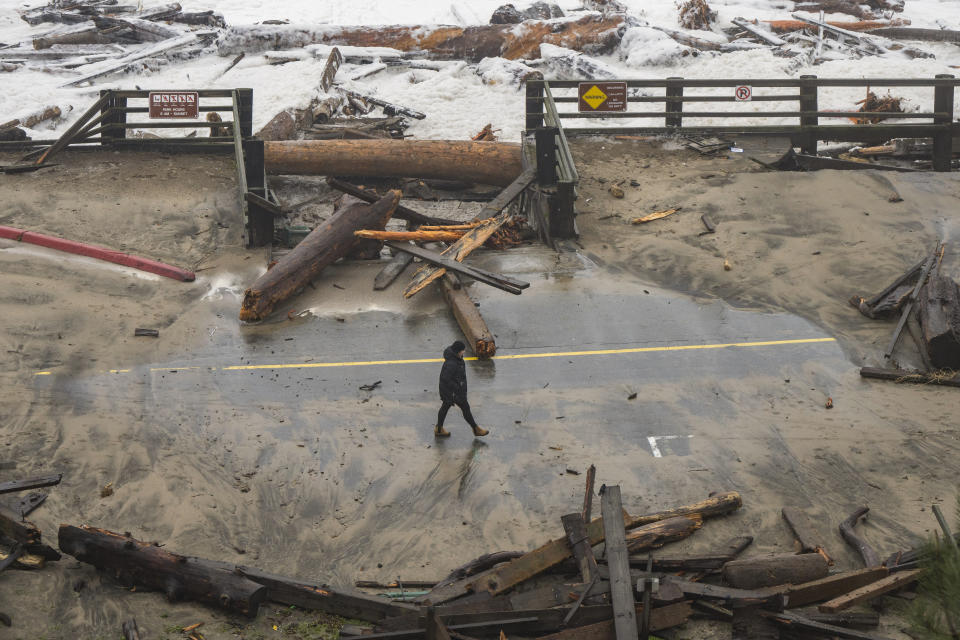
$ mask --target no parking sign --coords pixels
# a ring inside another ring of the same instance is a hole
[[[747,85],[740,85],[735,87],[735,101],[751,101],[752,97],[752,87]]]

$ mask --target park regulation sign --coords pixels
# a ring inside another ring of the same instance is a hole
[[[627,82],[580,82],[578,86],[578,112],[622,112],[627,110]]]
[[[149,92],[149,119],[195,119],[199,118],[198,91],[170,91],[168,92]]]

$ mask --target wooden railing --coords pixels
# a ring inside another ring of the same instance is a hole
[[[881,143],[894,138],[933,138],[932,162],[935,171],[950,171],[954,137],[960,137],[960,123],[954,122],[955,90],[960,80],[945,74],[928,79],[910,78],[831,79],[805,75],[795,79],[700,79],[668,78],[652,80],[624,80],[628,88],[627,110],[620,112],[561,110],[557,106],[580,102],[577,94],[569,95],[569,89],[575,90],[582,82],[559,80],[530,80],[526,86],[526,128],[529,133],[544,129],[555,129],[558,177],[560,181],[576,175],[566,144],[566,136],[589,134],[638,134],[642,135],[760,133],[788,136],[805,153],[815,154],[819,140]],[[820,108],[820,88],[868,88],[912,87],[930,89],[931,108],[918,112],[887,112],[827,111]],[[746,105],[753,102],[774,103],[797,103],[794,110],[751,110],[745,108],[725,111],[687,110],[684,105],[731,102]],[[597,127],[572,127],[560,124],[581,119],[640,119],[663,120],[663,126]],[[796,120],[795,124],[737,124],[747,118],[758,120]],[[730,88],[729,95],[697,95],[692,90]],[[736,87],[748,87],[752,94],[749,101],[740,100],[733,94]],[[630,109],[634,105],[664,103],[664,110]],[[821,124],[828,119],[860,119],[858,124]],[[723,124],[702,125],[691,121],[704,119],[722,120]],[[662,95],[640,95],[644,90],[662,90]],[[898,121],[868,124],[866,119],[879,119]]]

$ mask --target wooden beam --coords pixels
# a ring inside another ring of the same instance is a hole
[[[5,505],[0,505],[0,533],[21,544],[26,545],[39,544],[41,540],[41,534],[34,524],[27,521],[22,521],[19,515],[10,510]]]
[[[439,281],[446,301],[463,333],[467,343],[478,358],[486,359],[493,357],[496,352],[496,345],[494,337],[474,302],[455,274],[448,273]]]
[[[856,589],[880,580],[888,575],[888,570],[884,567],[875,567],[835,574],[818,580],[790,586],[787,591],[787,608],[794,608],[837,597]]]
[[[683,539],[691,535],[702,526],[703,520],[699,513],[669,518],[633,529],[625,537],[630,554],[640,551],[662,546],[666,543]]]
[[[782,612],[760,611],[760,615],[779,624],[786,629],[791,629],[803,632],[826,636],[833,638],[846,638],[854,640],[888,640],[885,638],[877,635],[813,620],[803,615],[789,612]]]
[[[596,472],[596,466],[591,464],[586,473],[586,482],[583,506],[581,514],[584,523],[589,522],[591,518],[592,503],[593,497]]]
[[[57,474],[50,476],[38,477],[15,481],[11,481],[0,483],[0,494],[22,491],[26,490],[59,485],[63,474]]]
[[[529,288],[529,283],[511,278],[506,276],[475,267],[462,264],[445,256],[416,246],[416,245],[387,241],[386,245],[396,250],[406,252],[425,261],[442,268],[446,271],[452,271],[483,283],[516,295],[520,295],[523,289]]]
[[[862,587],[818,606],[818,610],[823,613],[836,613],[857,604],[874,598],[907,585],[916,581],[923,569],[915,569],[892,574],[887,577]]]
[[[409,265],[415,257],[411,254],[397,250],[389,262],[377,275],[374,282],[374,290],[383,290],[390,286]]]
[[[612,602],[614,610],[614,623],[617,640],[636,640],[638,633],[634,592],[630,571],[625,530],[619,516],[622,512],[622,503],[619,485],[606,486],[601,496],[601,506],[604,524],[606,560],[610,570],[610,583]]]
[[[680,587],[683,593],[690,596],[709,598],[720,601],[728,607],[739,607],[759,605],[769,605],[781,608],[786,591],[786,587],[778,587],[755,590],[740,589],[696,582],[668,576],[664,580]]]
[[[582,582],[591,583],[598,575],[598,565],[588,538],[584,521],[580,513],[566,514],[561,518],[571,549],[580,571]]]
[[[616,624],[614,620],[605,621],[584,626],[580,626],[540,637],[536,640],[620,640],[621,638],[616,631]],[[693,613],[689,603],[683,602],[652,609],[650,620],[650,631],[658,631],[678,626],[686,622]],[[642,607],[638,605],[634,610],[634,616],[642,615]],[[638,637],[634,635],[630,640],[634,640]]]

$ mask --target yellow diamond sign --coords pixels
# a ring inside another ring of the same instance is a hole
[[[601,104],[607,100],[607,95],[596,85],[594,85],[582,95],[582,99],[594,109],[597,109]]]

